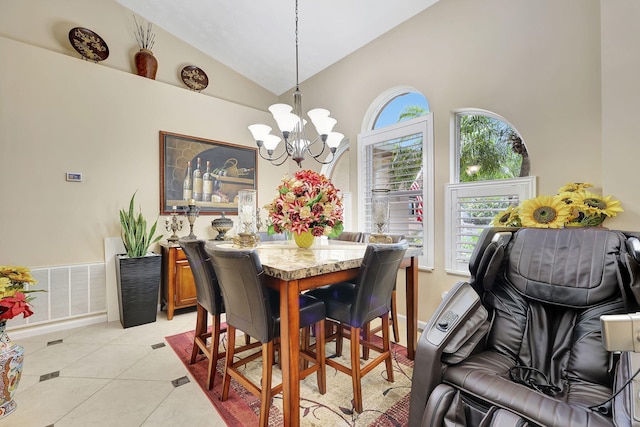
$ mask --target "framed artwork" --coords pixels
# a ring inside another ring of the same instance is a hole
[[[186,212],[190,201],[200,208],[200,214],[219,214],[223,213],[237,214],[237,194],[240,189],[257,189],[257,149],[234,144],[160,131],[160,215],[170,214],[175,209],[179,212]]]

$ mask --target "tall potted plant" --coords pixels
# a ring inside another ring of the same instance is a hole
[[[150,245],[160,240],[163,236],[159,235],[154,237],[157,225],[157,219],[147,233],[147,222],[141,212],[135,215],[134,208],[135,192],[130,201],[128,210],[121,209],[119,215],[122,228],[122,239],[127,252],[116,256],[116,265],[118,284],[118,291],[121,325],[126,328],[156,321],[161,271],[161,255],[149,251]]]

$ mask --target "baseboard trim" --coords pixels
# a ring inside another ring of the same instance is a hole
[[[76,328],[94,324],[107,322],[107,314],[103,313],[79,318],[65,320],[53,323],[49,323],[23,327],[12,329],[8,329],[7,332],[13,340],[18,340],[40,335]]]

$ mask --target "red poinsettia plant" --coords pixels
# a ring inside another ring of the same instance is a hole
[[[294,173],[293,177],[285,176],[278,188],[278,196],[270,203],[264,206],[269,215],[269,234],[286,232],[285,231],[299,234],[309,231],[316,237],[321,236],[337,237],[343,230],[343,206],[337,190],[327,177],[323,175],[310,170],[301,170]]]
[[[25,267],[15,266],[0,266],[0,323],[13,318],[20,314],[25,318],[34,314],[29,303],[33,298],[26,296],[33,290],[28,290],[27,287],[38,282],[32,276],[29,269]]]

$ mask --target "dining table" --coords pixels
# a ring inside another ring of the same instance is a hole
[[[299,309],[299,295],[304,291],[343,281],[354,280],[357,276],[368,244],[325,239],[309,248],[299,248],[293,242],[285,241],[260,242],[256,247],[267,281],[268,286],[279,291],[280,297],[280,349],[283,385],[283,410],[284,426],[300,426],[300,386]],[[409,247],[401,266],[406,272],[407,357],[414,360],[417,338],[418,257],[421,252],[420,248]]]

